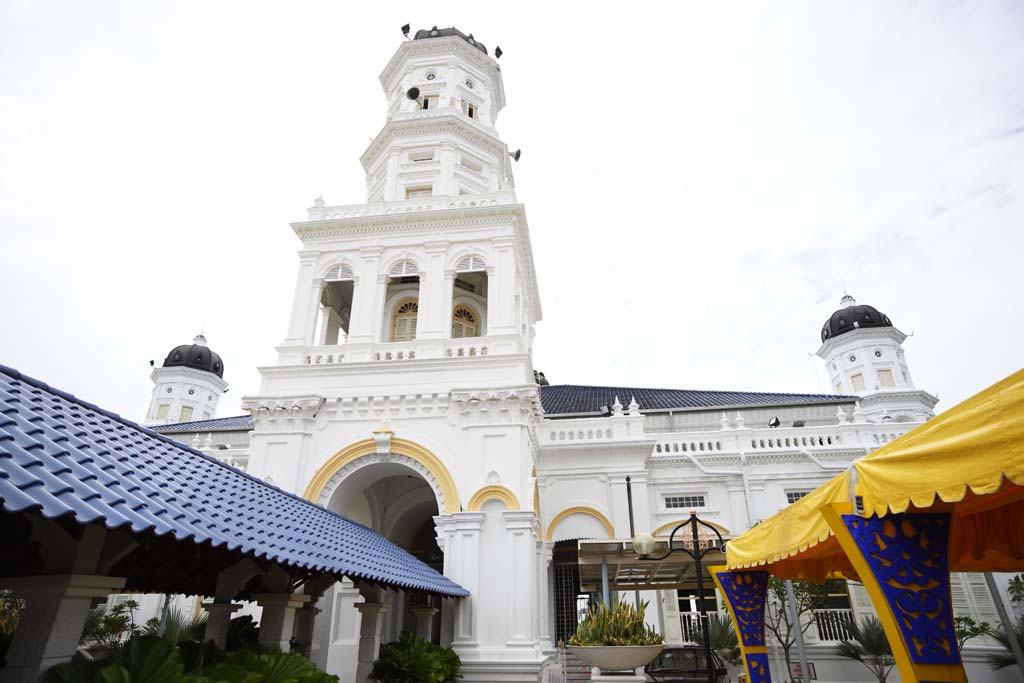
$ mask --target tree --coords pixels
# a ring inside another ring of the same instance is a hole
[[[726,665],[739,666],[742,662],[741,653],[736,632],[730,616],[718,613],[710,613],[708,623],[709,642],[712,651],[718,655]],[[703,645],[703,634],[700,629],[693,638],[699,645]]]
[[[888,675],[895,664],[895,660],[889,643],[880,620],[872,615],[864,618],[860,624],[853,622],[847,627],[853,639],[841,641],[834,649],[834,653],[839,656],[859,661],[876,676],[878,683],[885,683]]]
[[[1010,666],[1016,666],[1017,662],[1014,654],[1011,648],[1009,637],[1004,633],[1002,629],[992,631],[991,636],[1001,645],[1002,650],[998,652],[986,655],[986,660],[992,670],[996,670]],[[1013,625],[1013,633],[1011,637],[1015,637],[1024,649],[1024,614],[1021,614]]]
[[[962,615],[954,617],[954,624],[958,645],[958,649],[962,652],[964,646],[967,641],[975,637],[982,636],[991,635],[992,631],[991,625],[987,622],[983,621],[980,623],[975,622],[972,617]]]
[[[801,635],[807,632],[814,623],[813,619],[804,617],[825,606],[828,594],[826,586],[802,581],[792,581],[798,621],[798,625],[793,625],[787,600],[786,582],[774,576],[769,577],[768,596],[765,613],[765,627],[767,632],[772,634],[782,648],[785,656],[787,671],[791,671],[791,651],[796,641],[796,631],[798,627]]]

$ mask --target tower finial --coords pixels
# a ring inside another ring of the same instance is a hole
[[[856,300],[849,294],[844,292],[844,294],[839,305],[843,308],[848,308],[856,304]]]

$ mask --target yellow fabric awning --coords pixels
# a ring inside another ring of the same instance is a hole
[[[844,472],[787,508],[729,542],[727,549],[727,565],[732,569],[769,565],[776,576],[820,581],[832,574],[850,575],[852,569],[819,512],[826,504],[850,501],[850,476],[856,476],[856,494],[862,497],[865,515],[926,509],[951,510],[954,515],[949,558],[953,571],[1013,571],[1024,569],[1024,369],[994,385],[854,463],[854,473]]]

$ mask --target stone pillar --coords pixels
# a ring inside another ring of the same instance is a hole
[[[203,609],[207,612],[208,616],[205,634],[206,641],[213,641],[215,645],[221,649],[225,649],[231,615],[242,606],[228,602],[216,601],[209,604],[203,605]]]
[[[416,339],[445,339],[449,336],[451,311],[450,307],[446,310],[444,294],[444,280],[448,242],[444,241],[431,241],[426,244],[427,260],[424,273],[421,277],[419,293],[419,312]]]
[[[503,516],[508,537],[508,544],[511,551],[508,579],[509,600],[505,608],[507,619],[507,637],[506,646],[510,648],[535,648],[539,643],[534,627],[535,621],[532,615],[537,606],[536,591],[536,579],[537,575],[536,558],[537,523],[535,514],[531,511],[504,511]]]
[[[306,251],[299,254],[299,264],[291,315],[287,336],[282,345],[297,346],[311,345],[313,330],[316,323],[316,310],[319,305],[320,285],[320,279],[315,277],[315,268],[319,253],[312,251]]]
[[[295,629],[296,651],[309,658],[313,642],[314,627],[316,616],[321,612],[316,606],[315,601],[311,601],[298,610],[295,619]]]
[[[380,247],[368,247],[360,250],[360,261],[358,277],[354,284],[352,309],[349,326],[348,343],[369,343],[374,341],[380,326],[376,311],[378,296],[380,262],[382,251]]]
[[[25,576],[0,579],[0,587],[10,590],[17,597],[25,600],[25,608],[7,654],[7,666],[0,670],[0,681],[15,683],[41,680],[45,671],[56,665],[70,661],[77,649],[86,617],[93,599],[104,597],[124,586],[125,578],[79,574]]]
[[[515,277],[516,265],[514,249],[515,242],[512,236],[496,238],[492,241],[495,255],[494,277],[489,277],[487,303],[488,335],[516,334],[514,307],[515,301]]]
[[[430,607],[420,607],[414,609],[416,635],[426,641],[431,641],[432,636],[433,616],[439,612],[436,608]]]
[[[725,566],[708,567],[711,575],[720,592],[734,623],[749,683],[771,683],[765,628],[765,608],[767,597],[768,571],[728,571]]]
[[[948,513],[907,513],[865,517],[854,514],[850,503],[833,504],[823,509],[822,513],[871,598],[890,644],[903,682],[912,683],[922,681],[960,683],[967,680],[956,639],[950,589],[948,547],[952,516]]]
[[[262,614],[260,622],[259,642],[261,646],[270,647],[278,647],[284,652],[290,652],[290,643],[294,630],[296,610],[304,606],[312,598],[307,595],[296,593],[269,593],[254,595],[255,599],[262,609]]]
[[[458,651],[478,648],[478,609],[476,592],[479,586],[481,533],[485,515],[478,512],[462,512],[451,514],[453,531],[449,544],[445,551],[445,574],[455,582],[470,591],[471,596],[455,602],[454,629],[452,647]]]
[[[364,602],[354,605],[361,614],[355,683],[367,683],[373,664],[378,655],[381,640],[382,618],[387,609],[381,599],[381,589],[374,587],[365,587],[360,590],[364,597]]]

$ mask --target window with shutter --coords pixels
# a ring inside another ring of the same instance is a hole
[[[410,341],[415,339],[416,333],[418,310],[418,302],[414,299],[408,299],[399,303],[394,314],[392,341],[397,342]]]
[[[389,270],[388,274],[392,277],[417,276],[419,271],[415,262],[410,259],[401,259],[392,265]]]
[[[181,422],[186,422],[191,421],[193,413],[193,408],[190,406],[185,406],[181,408],[179,420]]]
[[[353,279],[354,275],[351,267],[346,264],[340,264],[334,266],[327,271],[324,276],[324,279],[328,281],[343,280]]]
[[[485,261],[481,256],[474,254],[462,257],[457,263],[455,270],[458,272],[479,271],[485,269]]]
[[[465,306],[457,306],[453,313],[452,326],[452,339],[478,336],[478,319],[474,311]]]

